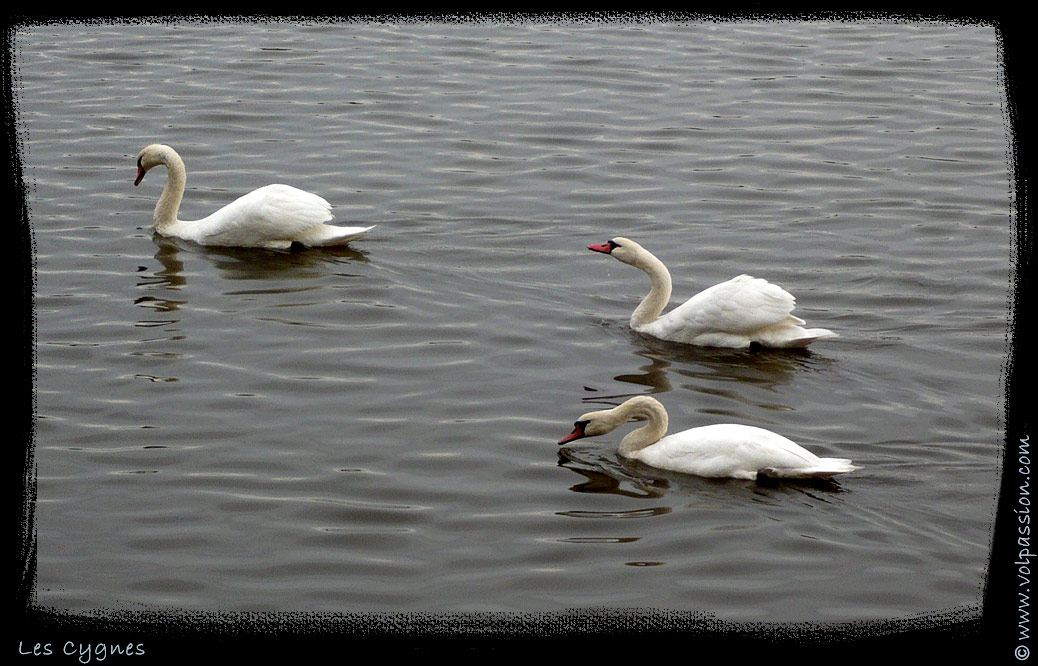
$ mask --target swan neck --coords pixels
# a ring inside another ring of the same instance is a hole
[[[156,229],[160,231],[176,223],[179,209],[186,187],[186,169],[182,160],[178,155],[172,153],[166,155],[163,161],[167,167],[167,181],[156,205],[154,213],[154,222]]]
[[[631,432],[624,437],[619,448],[619,454],[629,456],[635,452],[659,441],[666,433],[668,426],[668,415],[660,403],[650,398],[634,398],[615,409],[620,411],[619,416],[625,422],[636,416],[641,416],[647,418],[647,423],[641,427]]]
[[[636,330],[658,319],[663,310],[669,302],[672,289],[672,282],[670,274],[664,263],[646,250],[642,249],[635,257],[633,264],[648,274],[651,281],[651,290],[642,300],[631,316],[631,324]]]

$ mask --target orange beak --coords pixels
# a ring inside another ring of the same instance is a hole
[[[559,446],[564,444],[575,440],[580,439],[585,437],[584,429],[585,425],[577,425],[573,431],[558,442]]]

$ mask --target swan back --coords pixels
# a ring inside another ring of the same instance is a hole
[[[665,339],[682,342],[703,344],[704,341],[713,341],[716,346],[730,346],[722,343],[731,340],[735,346],[748,346],[753,340],[765,344],[779,336],[768,334],[773,331],[782,334],[787,329],[795,329],[806,322],[791,314],[795,307],[795,297],[780,287],[765,280],[744,274],[705,289],[650,324],[644,331]]]
[[[196,227],[195,234],[204,244],[242,246],[263,245],[272,240],[281,239],[292,239],[316,226],[332,219],[331,204],[319,196],[284,184],[271,184],[257,189],[239,198],[205,218],[191,224]]]

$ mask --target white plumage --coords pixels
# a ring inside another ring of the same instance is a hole
[[[781,435],[758,427],[735,424],[718,424],[694,428],[666,436],[668,417],[663,405],[650,396],[636,396],[612,409],[583,414],[574,424],[575,429],[558,444],[607,433],[628,422],[634,417],[643,417],[649,422],[625,436],[618,449],[621,456],[637,460],[656,468],[713,478],[755,479],[759,476],[794,479],[825,478],[859,469],[846,458],[821,458]]]
[[[167,182],[156,206],[154,216],[155,229],[159,234],[193,241],[203,245],[286,249],[297,243],[307,246],[343,245],[364,235],[374,227],[342,227],[325,223],[332,220],[331,205],[322,197],[288,185],[274,184],[259,188],[239,198],[208,216],[196,221],[180,221],[177,216],[186,186],[186,171],[183,161],[172,147],[154,143],[142,149],[138,156],[138,174],[134,185],[139,184],[148,170],[161,164],[168,168]]]
[[[591,250],[611,255],[620,261],[639,268],[649,274],[653,287],[631,316],[631,325],[634,330],[665,340],[694,345],[737,348],[745,348],[754,344],[775,348],[804,347],[819,339],[837,337],[832,331],[820,328],[804,329],[805,321],[792,314],[796,300],[789,292],[762,279],[743,274],[704,290],[664,315],[660,315],[670,299],[672,283],[669,271],[661,261],[635,242],[618,236],[606,243],[588,246]]]

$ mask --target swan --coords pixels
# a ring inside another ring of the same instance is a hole
[[[186,187],[186,167],[174,148],[161,144],[153,144],[142,149],[137,156],[138,173],[133,185],[138,186],[148,171],[159,165],[165,165],[168,173],[166,184],[154,210],[154,227],[159,234],[213,246],[258,247],[274,249],[289,249],[294,242],[307,246],[326,246],[343,245],[364,235],[374,227],[345,227],[323,224],[332,219],[330,204],[320,196],[286,185],[274,184],[256,189],[206,217],[196,221],[183,221],[176,218]]]
[[[796,479],[825,478],[859,469],[847,459],[819,457],[785,437],[762,428],[736,424],[719,424],[693,428],[666,436],[668,417],[666,410],[658,400],[648,396],[635,396],[615,408],[583,414],[574,424],[574,430],[559,442],[559,446],[578,439],[605,434],[628,422],[632,417],[645,417],[649,423],[625,435],[618,449],[620,456],[640,461],[657,468],[711,478],[757,479],[758,474],[766,477]]]
[[[672,283],[669,271],[660,260],[636,242],[617,236],[605,243],[589,245],[589,250],[610,255],[620,261],[645,271],[651,279],[651,289],[631,315],[631,329],[665,340],[694,345],[733,348],[747,348],[753,346],[780,348],[805,347],[816,340],[838,336],[830,330],[820,328],[804,329],[805,321],[791,314],[795,306],[795,298],[785,290],[764,280],[743,274],[704,290],[661,317],[661,313],[670,300]]]

